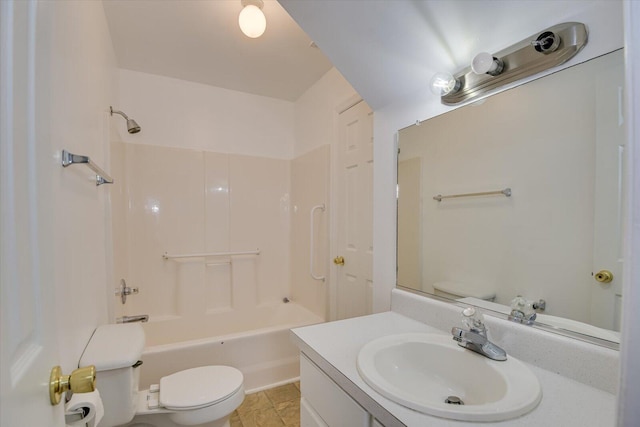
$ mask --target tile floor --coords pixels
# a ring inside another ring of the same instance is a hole
[[[296,382],[260,392],[247,395],[243,403],[232,415],[230,421],[231,427],[300,427],[300,383]]]

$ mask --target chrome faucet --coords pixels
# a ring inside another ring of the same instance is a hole
[[[508,317],[509,320],[528,325],[532,325],[536,319],[537,315],[537,311],[544,311],[546,307],[546,301],[542,299],[536,302],[529,301],[521,296],[518,296],[510,302],[511,311]]]
[[[132,316],[124,316],[116,318],[116,323],[124,323],[143,322],[148,322],[150,316],[146,315],[134,315]]]
[[[487,335],[487,330],[480,315],[476,313],[475,307],[468,307],[463,310],[463,322],[469,329],[464,329],[457,327],[453,327],[451,331],[454,340],[458,342],[458,345],[496,361],[505,361],[507,358],[506,352],[500,347],[488,340]]]

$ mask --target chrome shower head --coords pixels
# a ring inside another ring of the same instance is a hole
[[[127,129],[130,134],[134,134],[140,132],[141,128],[140,127],[135,120],[131,119],[127,119]]]
[[[134,134],[140,132],[141,128],[140,127],[135,120],[131,119],[124,113],[120,111],[115,110],[110,105],[110,113],[111,115],[116,114],[118,114],[125,118],[125,119],[127,123],[127,129],[130,134]]]

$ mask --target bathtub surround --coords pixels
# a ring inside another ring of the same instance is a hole
[[[323,145],[294,159],[291,163],[291,282],[291,296],[293,300],[308,308],[317,315],[327,318],[328,308],[328,279],[321,281],[312,279],[310,273],[311,260],[314,266],[314,274],[329,277],[329,260],[326,256],[329,252],[329,215],[331,208],[329,196],[330,157],[330,149],[329,145]],[[316,210],[314,221],[315,228],[311,231],[310,226],[310,212],[313,207],[325,203],[325,211]],[[314,233],[314,259],[310,260],[311,254],[310,246],[311,242],[311,232]]]
[[[125,228],[115,232],[115,240],[125,238],[118,247],[126,247],[129,269],[118,273],[140,289],[140,293],[117,307],[126,315],[141,313],[149,314],[153,319],[189,318],[196,322],[203,321],[202,316],[232,309],[248,314],[260,304],[274,304],[289,294],[289,258],[281,256],[289,251],[289,174],[289,162],[282,160],[134,144],[116,144],[114,150],[124,150],[124,173],[120,181],[126,200],[119,205],[126,207]],[[163,252],[182,254],[241,252],[259,249],[260,255],[224,256],[167,260],[162,257]]]

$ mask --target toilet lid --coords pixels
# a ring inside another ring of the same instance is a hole
[[[160,405],[168,409],[180,410],[195,409],[212,405],[227,398],[239,389],[243,382],[243,375],[239,370],[226,366],[206,366],[186,370],[161,378],[160,383],[159,399]]]

